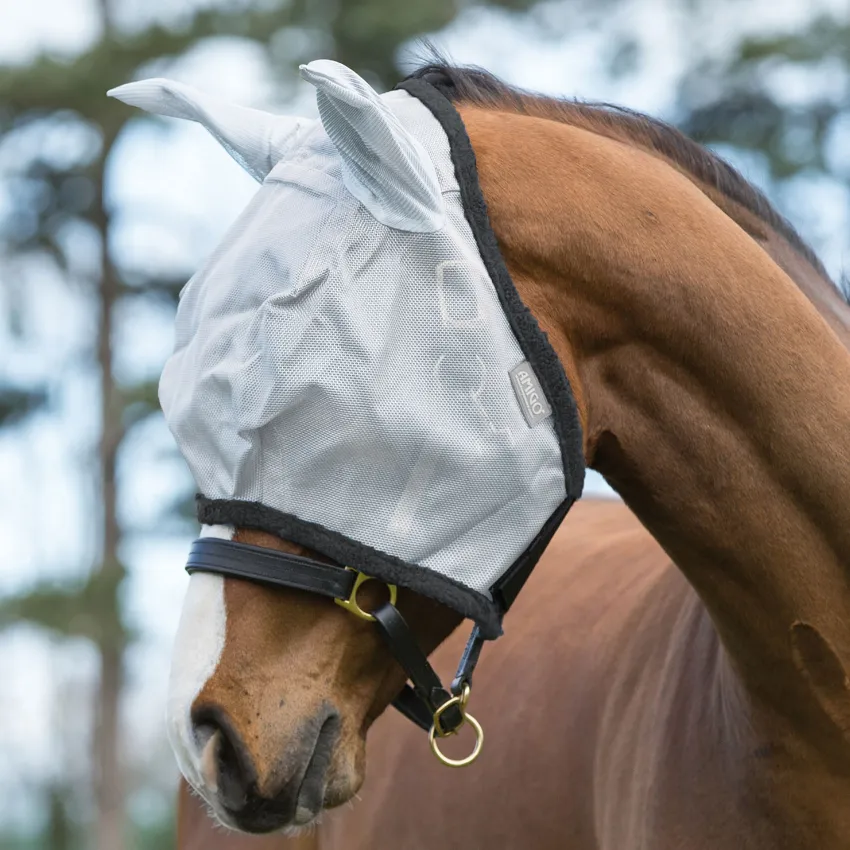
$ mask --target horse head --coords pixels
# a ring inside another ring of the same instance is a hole
[[[301,68],[303,77],[316,87],[319,121],[283,118],[226,104],[170,80],[148,80],[119,87],[110,94],[150,112],[200,121],[262,186],[218,248],[180,294],[175,349],[163,372],[159,396],[169,425],[199,487],[199,517],[204,529],[190,560],[191,578],[174,652],[168,713],[169,736],[183,773],[223,823],[254,832],[310,823],[323,809],[350,800],[363,780],[365,730],[411,679],[399,706],[435,737],[446,736],[465,723],[471,671],[483,639],[498,636],[502,614],[582,486],[581,434],[573,405],[554,414],[547,398],[569,396],[566,379],[554,354],[536,370],[521,341],[542,352],[548,344],[508,283],[493,285],[501,269],[460,119],[447,100],[427,86],[431,104],[403,89],[380,96],[350,69],[322,60]],[[439,683],[425,656],[465,618],[476,620],[477,628],[451,693]]]

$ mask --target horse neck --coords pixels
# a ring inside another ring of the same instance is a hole
[[[850,560],[850,507],[844,499],[850,477],[850,454],[843,439],[850,414],[850,397],[835,390],[850,383],[850,358],[838,337],[782,268],[695,184],[661,159],[582,129],[541,119],[465,107],[462,111],[476,154],[482,188],[505,259],[524,298],[557,350],[576,394],[589,463],[601,471],[677,564],[700,596],[745,687],[759,705],[787,717],[798,729],[829,701],[823,692],[812,699],[812,667],[828,656],[842,672],[850,650],[850,597],[845,566]],[[797,621],[808,623],[821,640],[811,652],[799,652]]]
[[[774,262],[790,277],[837,336],[846,350],[850,350],[850,304],[828,277],[790,244],[782,235],[756,218],[754,214],[717,192],[695,181],[696,185],[718,206],[758,242]]]

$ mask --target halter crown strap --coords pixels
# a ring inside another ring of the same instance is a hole
[[[192,545],[186,567],[187,573],[206,572],[237,577],[259,582],[317,593],[340,601],[351,600],[358,583],[358,573],[308,558],[252,545],[212,537],[197,539]],[[403,714],[425,730],[431,730],[438,710],[450,700],[452,695],[444,687],[400,612],[391,600],[370,614],[395,658],[405,671],[413,687],[406,685],[392,704]],[[468,684],[483,641],[476,626],[452,686],[455,697],[463,685]],[[439,720],[442,733],[447,734],[459,728],[464,722],[463,713],[455,704],[441,712]]]

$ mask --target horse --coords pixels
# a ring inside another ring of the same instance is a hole
[[[554,598],[563,630],[558,787],[549,787],[575,850],[611,848],[844,848],[850,824],[850,697],[846,667],[850,644],[848,579],[850,451],[841,439],[848,413],[850,310],[811,250],[758,192],[719,159],[658,122],[626,111],[526,96],[479,72],[436,65],[413,76],[435,80],[462,120],[499,248],[519,294],[550,341],[574,394],[586,463],[601,472],[676,568],[654,569],[562,570]],[[364,782],[366,731],[400,691],[406,676],[372,626],[312,594],[196,572],[190,585],[174,653],[172,714],[191,718],[172,739],[193,784],[222,821],[253,833],[309,824],[325,810],[349,801]],[[458,612],[400,586],[397,603],[426,653],[434,650],[460,623]],[[278,533],[233,520],[207,501],[198,517],[218,533],[258,547],[324,557]],[[554,731],[524,728],[544,756]],[[503,700],[514,706],[541,695],[517,693],[505,679]],[[380,588],[368,583],[361,602],[369,611]]]

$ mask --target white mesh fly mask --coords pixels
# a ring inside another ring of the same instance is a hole
[[[301,70],[317,90],[320,121],[294,119],[223,104],[182,84],[155,79],[125,85],[109,93],[150,112],[200,121],[262,186],[206,263],[187,284],[178,303],[175,348],[163,371],[159,393],[166,420],[197,483],[200,522],[261,528],[367,574],[424,593],[474,619],[486,638],[498,635],[502,616],[582,486],[584,468],[575,402],[558,359],[515,290],[497,248],[477,181],[474,156],[459,116],[446,95],[425,78],[411,78],[381,97],[356,74],[336,62],[316,61]]]

